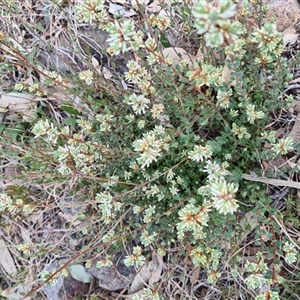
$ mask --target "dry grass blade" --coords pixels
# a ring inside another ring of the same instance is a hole
[[[290,187],[298,189],[300,189],[300,184],[299,182],[291,181],[276,179],[269,178],[262,176],[255,176],[247,174],[243,174],[242,177],[247,180],[250,181],[260,182],[276,186],[283,186]]]

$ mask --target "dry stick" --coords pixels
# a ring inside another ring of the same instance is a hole
[[[293,89],[300,88],[300,84],[292,84],[294,85],[290,85],[283,91],[286,92]]]
[[[243,174],[242,177],[247,180],[251,181],[260,182],[273,185],[276,186],[283,186],[290,187],[298,189],[300,189],[300,182],[283,180],[277,179],[268,178],[263,176],[258,177],[249,175],[250,174]]]

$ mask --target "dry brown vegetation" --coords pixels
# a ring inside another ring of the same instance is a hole
[[[139,242],[135,234],[143,229],[143,224],[137,230],[128,225],[131,216],[126,210],[113,226],[123,228],[125,235],[103,241],[103,237],[115,229],[99,223],[99,213],[95,197],[104,182],[111,182],[111,178],[104,178],[85,174],[76,170],[70,175],[59,175],[50,169],[56,169],[51,152],[44,152],[34,140],[31,131],[34,123],[40,119],[50,118],[56,122],[57,126],[74,125],[74,116],[83,114],[87,120],[92,119],[97,111],[105,111],[105,105],[100,101],[95,105],[92,98],[105,99],[117,106],[121,97],[134,87],[124,80],[123,74],[128,70],[126,64],[129,59],[138,59],[137,53],[122,54],[112,57],[106,53],[108,46],[108,33],[94,25],[79,23],[74,16],[76,1],[64,0],[59,5],[49,0],[0,0],[0,80],[1,84],[0,115],[1,191],[13,199],[12,211],[4,210],[0,212],[0,285],[3,299],[133,299],[133,295],[138,296],[143,287],[150,287],[166,299],[230,299],[254,299],[254,294],[246,290],[245,278],[235,277],[228,265],[231,260],[239,260],[240,269],[244,268],[246,261],[257,261],[256,254],[262,250],[262,243],[273,246],[273,241],[288,237],[299,248],[300,229],[299,216],[299,152],[295,151],[279,158],[259,162],[263,174],[258,176],[246,174],[242,175],[246,182],[263,183],[261,191],[270,197],[271,206],[277,214],[265,214],[273,225],[266,224],[252,211],[237,213],[235,221],[228,219],[229,223],[239,224],[241,233],[234,246],[220,240],[220,245],[224,252],[222,272],[217,284],[208,284],[206,271],[193,263],[190,255],[195,245],[174,240],[166,247],[166,253],[163,257],[152,247],[147,255],[148,265],[143,270],[125,266],[123,260]],[[285,96],[292,96],[294,100],[290,106],[274,111],[270,110],[270,119],[267,129],[277,130],[277,138],[291,136],[296,143],[300,142],[299,120],[300,110],[299,102],[300,83],[299,60],[300,40],[296,32],[290,28],[284,32],[285,50],[283,54],[290,62],[293,78],[282,92]],[[165,32],[171,47],[178,47],[187,58],[199,59],[199,36],[190,28],[183,27],[183,16],[178,14],[174,27]],[[299,270],[298,262],[289,266],[281,261],[279,274],[287,280],[287,284],[279,284],[277,288],[283,299],[299,299]],[[60,273],[73,264],[85,265],[87,269],[96,279],[91,283],[85,283],[68,275],[65,279]],[[92,70],[98,77],[91,89],[73,76],[85,70]],[[280,253],[264,253],[264,257],[272,274],[275,261],[281,259]],[[107,252],[113,262],[113,267],[100,271],[96,264],[106,259]],[[137,10],[132,18],[142,26],[145,13]],[[51,71],[55,71],[60,75],[55,85],[50,85]],[[25,87],[23,91],[16,91],[15,87],[21,81]],[[160,0],[149,3],[154,11],[160,4]],[[160,239],[171,229],[161,227]],[[118,150],[107,149],[108,156],[113,157]],[[41,172],[30,173],[31,167],[37,165]],[[183,58],[176,51],[172,58],[179,61]],[[171,213],[180,208],[180,203],[167,211]],[[49,272],[47,278],[40,278],[44,271]],[[27,155],[34,152],[35,161]],[[126,189],[119,192],[126,198]],[[46,285],[56,278],[52,287]],[[210,53],[216,61],[221,58]],[[116,17],[110,13],[110,22]],[[189,93],[196,93],[200,90],[194,89]],[[232,228],[232,238],[237,233]],[[74,168],[74,162],[70,161],[69,165]],[[72,137],[65,134],[66,141]],[[129,188],[142,187],[137,184]],[[206,136],[215,134],[207,131]],[[30,208],[34,202],[34,211]],[[189,0],[184,5],[190,6]],[[124,2],[123,7],[130,6]],[[271,179],[269,173],[275,174]]]

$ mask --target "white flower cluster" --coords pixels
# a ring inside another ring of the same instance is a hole
[[[107,24],[106,29],[110,34],[109,40],[107,40],[110,45],[107,51],[111,55],[116,55],[120,54],[120,52],[124,53],[130,50],[138,51],[144,44],[142,39],[143,35],[142,31],[136,31],[134,23],[132,20],[126,20],[122,23],[115,20],[115,22]]]
[[[189,158],[194,161],[198,162],[202,161],[201,162],[205,159],[208,159],[212,157],[213,151],[212,146],[207,144],[208,145],[203,146],[199,145],[194,145],[194,149],[188,152],[188,158]]]
[[[134,83],[139,83],[143,80],[147,79],[149,80],[151,78],[148,72],[145,67],[142,67],[137,61],[131,60],[127,63],[128,70],[129,71],[125,73],[125,79],[128,80],[129,80]]]
[[[171,139],[169,135],[165,133],[165,128],[160,125],[155,127],[155,129],[149,132],[143,134],[143,138],[135,140],[133,143],[134,150],[141,153],[137,160],[138,164],[140,164],[142,168],[147,167],[154,161],[157,161],[157,159],[161,154],[161,150],[168,150],[169,143]]]
[[[145,67],[141,66],[137,61],[131,60],[127,63],[128,71],[129,72],[125,72],[125,78],[133,83],[137,84],[137,87],[142,91],[144,95],[153,94],[155,93],[155,89],[153,85],[151,83],[151,76]]]
[[[81,132],[74,134],[70,136],[70,129],[66,125],[59,130],[51,123],[47,120],[39,120],[34,126],[32,130],[36,138],[41,137],[53,147],[53,145],[58,144],[58,138],[60,137],[65,140],[67,137],[68,139],[67,143],[52,150],[54,158],[59,164],[57,169],[60,174],[66,175],[71,174],[74,170],[82,172],[85,174],[93,174],[96,168],[99,171],[100,164],[96,162],[102,161],[102,155],[101,146],[96,143],[97,142],[84,141],[85,134],[91,133],[93,124],[87,120],[77,120],[77,124],[81,127]]]
[[[102,22],[107,19],[107,13],[105,9],[105,1],[103,0],[79,0],[76,6],[75,7],[76,15],[76,19],[80,22],[86,22],[91,24],[95,22]]]
[[[253,104],[248,104],[246,108],[246,112],[248,121],[253,125],[256,119],[261,119],[265,117],[265,113],[262,111],[256,111],[256,106]]]
[[[101,220],[106,224],[113,222],[111,221],[116,219],[116,214],[121,210],[122,206],[123,206],[121,202],[117,201],[109,192],[101,192],[96,195],[96,201],[98,204],[98,209],[100,213],[99,215]]]
[[[239,206],[236,199],[235,200],[235,195],[239,188],[232,183],[228,183],[224,180],[220,180],[222,181],[218,181],[211,184],[211,196],[212,194],[213,205],[217,210],[220,214],[232,214],[236,211]]]
[[[43,136],[43,139],[50,143],[56,144],[54,143],[56,143],[60,133],[56,127],[54,127],[53,123],[49,123],[49,121],[47,120],[39,120],[34,126],[32,129],[32,132],[35,136],[35,138],[39,138],[39,137]]]
[[[136,114],[138,115],[145,114],[148,107],[149,107],[150,101],[150,100],[143,95],[137,95],[134,93],[130,95],[125,97],[124,100],[125,103],[131,106],[131,107],[135,113]]]
[[[112,114],[108,113],[106,114],[97,114],[96,116],[96,120],[99,122],[100,126],[98,130],[102,132],[107,132],[111,130],[111,126],[116,122],[116,119]]]
[[[259,44],[258,46],[262,53],[268,56],[269,55],[274,55],[278,58],[280,56],[283,50],[283,45],[281,45],[281,41],[282,35],[277,31],[276,24],[274,24],[270,22],[266,22],[262,27],[263,28],[257,28],[255,31],[252,35],[251,41]]]
[[[90,70],[86,70],[79,73],[79,79],[85,81],[85,82],[87,85],[91,85],[93,83],[93,79],[94,73]]]
[[[194,8],[193,13],[196,19],[195,28],[196,26],[198,34],[204,34],[205,41],[207,46],[215,47],[222,46],[225,40],[232,40],[236,39],[238,35],[242,32],[242,28],[238,22],[231,22],[229,19],[235,15],[235,9],[236,5],[229,0],[221,0],[216,7],[213,3],[208,3],[204,1],[197,2]]]
[[[142,254],[142,248],[139,246],[137,246],[133,248],[133,253],[125,258],[124,260],[124,264],[127,266],[135,266],[137,269],[145,264],[145,258]]]
[[[239,206],[236,199],[235,200],[235,195],[238,190],[238,186],[232,183],[227,183],[226,176],[230,175],[227,170],[228,164],[227,162],[220,164],[214,161],[208,160],[203,168],[203,172],[207,173],[208,184],[200,187],[198,190],[198,194],[202,196],[205,201],[209,201],[216,210],[221,214],[232,214],[236,211]]]
[[[201,206],[195,205],[196,200],[192,198],[186,206],[179,211],[179,218],[181,222],[177,223],[178,237],[179,239],[183,239],[185,237],[185,233],[189,231],[192,233],[195,240],[201,239],[205,238],[205,234],[203,230],[203,227],[208,225],[209,218],[208,213],[210,210],[210,205],[207,201]]]

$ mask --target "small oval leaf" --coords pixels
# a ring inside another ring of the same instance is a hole
[[[65,119],[64,120],[64,124],[68,126],[75,126],[77,123],[77,119],[73,117],[69,117]]]
[[[71,106],[65,105],[61,105],[61,109],[62,109],[66,112],[72,115],[80,115],[80,112],[78,110]]]
[[[81,265],[72,265],[70,268],[70,273],[73,278],[84,283],[88,283],[92,282],[93,278],[94,277],[90,274],[86,272],[85,268]]]

